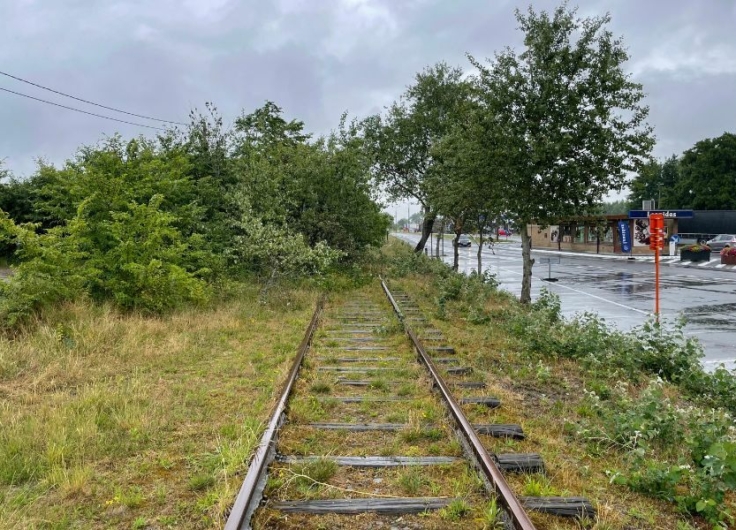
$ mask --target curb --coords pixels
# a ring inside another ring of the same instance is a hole
[[[593,258],[605,260],[626,261],[632,261],[640,263],[653,263],[655,258],[647,256],[637,256],[632,259],[626,256],[611,254],[597,254],[566,251],[559,251],[540,249],[531,249],[535,253],[549,254],[577,258]],[[721,264],[719,258],[698,264],[691,262],[683,262],[678,259],[672,260],[670,256],[660,257],[660,265],[670,267],[699,269],[730,272],[731,271],[736,271],[736,265],[725,265],[722,267],[716,267]]]

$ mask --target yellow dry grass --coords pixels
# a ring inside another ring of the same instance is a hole
[[[191,310],[160,318],[123,315],[107,307],[80,303],[61,308],[31,331],[13,339],[0,338],[0,528],[220,528],[239,487],[242,473],[258,440],[280,382],[284,377],[314,308],[316,292],[290,292],[289,303],[258,304],[255,288],[243,288],[237,297],[211,308]]]

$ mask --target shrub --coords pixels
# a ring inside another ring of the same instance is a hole
[[[129,204],[127,212],[116,212],[112,214],[112,220],[92,227],[82,237],[88,240],[102,236],[110,242],[107,248],[99,246],[91,252],[90,262],[100,273],[93,283],[93,293],[106,298],[111,298],[120,306],[126,309],[136,309],[148,313],[159,313],[182,306],[185,302],[202,302],[208,298],[208,290],[204,281],[197,277],[206,275],[210,270],[204,268],[190,273],[184,268],[188,261],[190,247],[181,234],[173,225],[175,218],[159,209],[164,197],[156,195],[146,204]]]
[[[15,273],[5,282],[0,282],[0,326],[8,328],[23,324],[33,315],[57,303],[77,298],[85,292],[91,278],[96,277],[97,271],[88,265],[80,265],[80,261],[86,256],[73,234],[80,227],[80,222],[73,223],[68,227],[57,227],[42,235],[36,234],[34,225],[17,226],[5,217],[1,219],[4,239],[11,240],[19,247],[18,254],[23,260],[15,269]]]
[[[126,212],[113,212],[110,219],[90,219],[86,208],[89,202],[83,202],[76,216],[63,226],[53,228],[40,235],[35,232],[36,225],[16,226],[5,217],[3,224],[5,238],[11,238],[18,247],[17,254],[21,261],[10,280],[0,286],[0,316],[5,327],[13,327],[25,321],[45,308],[86,295],[102,299],[112,299],[121,308],[141,310],[146,313],[158,313],[179,307],[186,302],[200,302],[207,299],[209,292],[206,283],[196,275],[207,275],[207,269],[190,272],[185,269],[190,247],[177,229],[172,226],[175,219],[159,209],[163,197],[155,195],[147,205],[131,203]]]
[[[710,252],[711,248],[708,245],[695,243],[697,244],[686,245],[680,248],[681,251],[696,252]]]
[[[611,400],[603,402],[594,394],[589,395],[588,402],[596,413],[593,420],[585,420],[577,434],[583,438],[617,447],[627,456],[625,469],[612,473],[612,482],[627,486],[633,490],[675,503],[682,511],[702,516],[711,523],[721,525],[734,522],[723,501],[727,493],[736,490],[736,446],[732,433],[732,417],[726,412],[678,406],[665,395],[665,383],[654,379],[636,398],[627,384],[619,384]]]

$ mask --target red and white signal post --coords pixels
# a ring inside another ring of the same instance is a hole
[[[650,248],[655,254],[655,315],[658,321],[660,312],[659,305],[659,278],[660,266],[659,262],[660,252],[663,248],[664,242],[664,217],[662,213],[651,213],[649,216]]]

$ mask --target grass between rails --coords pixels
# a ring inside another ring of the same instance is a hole
[[[721,370],[712,375],[704,374],[698,362],[698,345],[683,337],[677,327],[662,331],[649,323],[631,335],[609,330],[600,320],[586,314],[570,322],[561,321],[554,297],[545,297],[531,307],[523,308],[508,296],[494,290],[492,281],[483,286],[477,279],[454,275],[421,256],[414,256],[402,245],[395,245],[388,251],[387,266],[393,285],[409,293],[458,351],[458,358],[475,369],[474,376],[489,383],[483,394],[501,398],[502,407],[493,411],[474,406],[464,408],[473,422],[521,423],[527,435],[526,441],[483,440],[490,452],[541,452],[547,467],[547,475],[508,477],[516,492],[525,495],[586,495],[598,509],[599,518],[584,525],[591,529],[647,528],[678,529],[733,527],[732,513],[736,513],[736,448],[733,424],[733,375]],[[567,523],[555,518],[533,516],[538,528],[578,528],[577,523]]]
[[[157,319],[121,314],[108,308],[81,303],[64,307],[35,330],[15,339],[0,338],[0,528],[220,528],[239,487],[245,466],[257,443],[277,390],[286,373],[314,307],[316,292],[296,291],[288,294],[289,303],[258,304],[255,285],[213,308],[188,311]]]
[[[319,458],[305,464],[278,463],[271,468],[265,496],[268,501],[255,517],[254,528],[343,528],[347,529],[402,528],[493,528],[498,515],[497,508],[488,497],[480,477],[464,460],[445,465],[370,469],[339,467],[329,458],[333,456],[429,456],[462,457],[462,451],[446,411],[434,393],[425,369],[419,365],[402,328],[390,321],[395,318],[376,280],[368,291],[350,293],[350,302],[366,304],[370,300],[371,321],[382,323],[370,336],[370,341],[357,342],[358,347],[375,349],[351,351],[343,348],[355,346],[355,342],[345,341],[338,347],[338,337],[354,333],[344,329],[356,328],[339,317],[353,312],[346,310],[346,300],[336,296],[330,300],[289,406],[288,422],[279,435],[278,453]],[[449,504],[445,508],[416,515],[380,516],[374,513],[351,516],[287,514],[274,510],[270,502],[279,500],[400,497],[405,496],[443,497]],[[326,430],[307,425],[314,421],[342,423],[400,423],[397,431],[352,432],[348,430]],[[356,370],[366,366],[392,366],[390,371],[349,375],[323,370],[337,365]],[[397,399],[401,401],[381,402],[343,403],[340,397],[359,395],[371,398]],[[341,385],[341,380],[357,379],[372,383],[357,387]],[[369,361],[338,363],[340,357],[370,357]],[[360,338],[365,339],[367,334],[360,332]],[[389,363],[380,358],[392,358]]]

